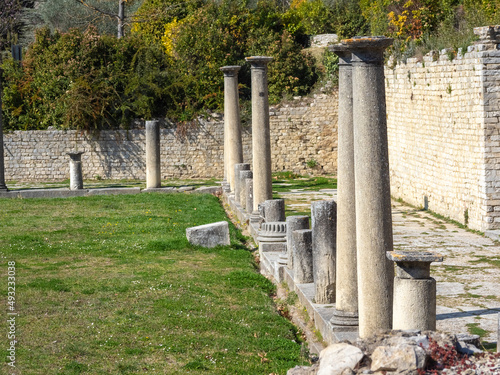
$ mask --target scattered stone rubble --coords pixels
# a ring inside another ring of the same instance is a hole
[[[414,331],[392,331],[378,334],[366,339],[359,339],[351,343],[347,342],[330,345],[320,353],[319,362],[311,366],[298,366],[288,371],[286,375],[352,375],[359,374],[394,375],[454,374],[473,375],[500,374],[500,353],[495,354],[484,352],[478,348],[479,344],[479,335],[454,335],[433,331]]]

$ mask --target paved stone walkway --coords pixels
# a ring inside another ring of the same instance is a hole
[[[451,333],[484,333],[483,341],[497,342],[498,315],[500,311],[500,243],[489,238],[465,230],[432,216],[429,212],[421,211],[397,202],[393,201],[393,221],[394,249],[424,250],[437,252],[444,256],[444,262],[433,264],[431,270],[431,276],[437,280],[437,329]],[[287,204],[287,208],[303,212],[309,210],[310,202],[315,200],[336,198],[336,190],[326,189],[318,192],[294,191],[290,193],[279,193]]]

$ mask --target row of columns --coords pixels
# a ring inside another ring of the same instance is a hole
[[[334,202],[318,202],[312,204],[312,225],[314,229],[310,234],[305,227],[296,236],[305,251],[314,253],[315,303],[336,303],[336,310],[331,322],[335,325],[353,325],[359,321],[359,334],[362,338],[370,336],[381,329],[391,329],[393,325],[393,313],[394,266],[388,256],[393,247],[390,193],[383,57],[385,49],[392,44],[392,39],[381,37],[355,37],[331,48],[339,57],[338,192],[337,206]],[[245,59],[251,64],[252,82],[253,212],[257,213],[259,205],[272,198],[271,175],[271,160],[267,79],[267,65],[272,58],[260,56]],[[225,176],[232,192],[235,187],[235,165],[243,165],[237,84],[238,66],[221,67],[225,80]],[[288,246],[288,267],[295,269],[293,262],[294,249]],[[308,235],[314,245],[311,249],[306,246]],[[296,271],[305,274],[302,262]],[[330,228],[332,222],[336,224],[336,228]],[[235,201],[243,199],[238,196]]]
[[[268,80],[267,75],[268,63],[272,61],[272,57],[262,56],[253,56],[245,59],[251,66],[252,123],[252,155],[253,169],[252,173],[253,183],[252,193],[253,201],[253,207],[246,207],[247,211],[253,212],[257,216],[259,205],[272,198],[272,177],[268,94]],[[241,66],[225,66],[220,68],[224,75],[224,179],[230,191],[235,192],[235,200],[239,203],[246,206],[246,199],[243,204],[240,199],[243,195],[235,191],[236,180],[240,178],[235,171],[235,165],[243,164],[238,86],[238,72]],[[246,189],[246,183],[237,184]]]

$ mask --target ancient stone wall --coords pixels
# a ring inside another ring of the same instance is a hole
[[[463,223],[474,229],[484,230],[500,228],[500,135],[499,112],[500,94],[500,51],[496,49],[496,44],[486,37],[477,44],[468,48],[468,53],[460,54],[451,60],[449,52],[443,51],[439,54],[429,54],[420,59],[413,58],[392,68],[386,67],[386,95],[392,195],[418,206],[425,207]]]
[[[69,157],[66,153],[73,150],[86,151],[82,156],[84,179],[102,178],[107,179],[145,179],[145,129],[132,129],[127,131],[102,131],[94,135],[73,131],[17,131],[4,133],[5,151],[5,172],[7,181],[46,181],[63,180],[69,178]],[[300,98],[270,109],[271,145],[274,171],[286,170],[304,174],[336,173],[336,140],[337,96],[321,94],[311,98]],[[193,127],[176,130],[169,124],[161,124],[161,170],[162,178],[177,177],[189,178],[194,177],[214,177],[221,178],[223,174],[223,121],[220,117],[211,122],[201,121]],[[244,126],[243,131],[244,161],[251,164],[251,126]],[[316,167],[310,168],[307,164],[311,165],[317,163]]]

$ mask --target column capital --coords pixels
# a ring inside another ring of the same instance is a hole
[[[393,43],[393,39],[382,36],[371,36],[369,37],[355,37],[350,39],[346,39],[341,41],[342,44],[348,46],[352,53],[352,63],[361,63],[378,65],[382,65],[384,60],[383,51]]]
[[[225,78],[226,77],[233,77],[237,75],[241,67],[242,66],[234,65],[232,66],[224,66],[219,69],[224,73]]]
[[[81,155],[85,152],[83,151],[78,151],[74,150],[76,151],[72,151],[65,153],[70,156],[71,160],[78,161],[82,160],[81,159]]]
[[[266,56],[252,56],[250,57],[246,57],[245,60],[250,63],[252,69],[266,69],[268,63],[270,63],[273,59],[272,57]]]
[[[352,54],[349,46],[344,44],[335,44],[337,45],[332,45],[328,47],[330,51],[331,52],[335,53],[339,58],[339,65],[351,65]]]

